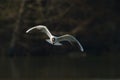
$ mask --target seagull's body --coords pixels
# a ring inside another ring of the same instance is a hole
[[[37,29],[44,33],[48,35],[49,39],[46,39],[46,41],[53,45],[55,45],[59,46],[63,44],[59,42],[66,41],[67,41],[71,43],[72,42],[76,42],[79,46],[81,51],[83,52],[84,50],[82,46],[78,40],[74,37],[73,36],[68,34],[61,36],[58,37],[51,34],[49,30],[48,30],[46,26],[42,25],[38,25],[38,26],[33,27],[27,30],[26,33],[27,33],[34,29]]]

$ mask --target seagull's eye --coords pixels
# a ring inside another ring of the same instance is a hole
[[[55,38],[52,38],[52,41],[55,42]]]

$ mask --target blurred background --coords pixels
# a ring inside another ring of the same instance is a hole
[[[32,79],[36,80],[40,79],[47,80],[56,80],[60,79],[69,80],[97,78],[108,78],[106,79],[115,78],[119,78],[120,74],[120,58],[119,60],[120,54],[120,36],[119,38],[120,30],[119,24],[120,22],[119,17],[120,12],[119,11],[119,0],[0,0],[0,57],[0,79],[8,79],[8,80],[12,79],[17,80],[21,79],[26,80]],[[49,37],[37,30],[34,30],[28,34],[25,33],[26,30],[32,27],[38,25],[42,25],[40,24],[47,26],[51,33],[58,36],[66,34],[70,34],[76,37],[80,41],[84,48],[85,52],[80,51],[77,45],[72,46],[68,43],[63,43],[63,46],[54,46],[46,42],[45,39]]]

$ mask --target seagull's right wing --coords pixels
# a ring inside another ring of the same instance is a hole
[[[65,35],[58,37],[58,42],[63,41],[69,41],[71,43],[72,42],[76,42],[80,47],[80,49],[83,53],[84,50],[82,46],[78,40],[74,37],[71,35],[65,34],[67,35]]]
[[[27,33],[34,29],[37,29],[44,33],[48,35],[49,37],[49,39],[52,35],[49,30],[48,30],[46,26],[40,25],[33,27],[27,30],[26,33]]]

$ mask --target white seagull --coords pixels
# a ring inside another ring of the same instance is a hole
[[[46,34],[47,34],[50,39],[46,39],[46,41],[53,45],[55,45],[59,46],[63,44],[59,42],[66,41],[67,41],[71,43],[72,42],[76,42],[79,46],[81,51],[83,52],[84,50],[82,46],[78,40],[74,37],[73,36],[68,34],[62,36],[56,37],[58,36],[53,36],[47,28],[47,27],[43,25],[40,25],[33,27],[27,30],[26,33],[27,33],[34,29],[37,29]]]

